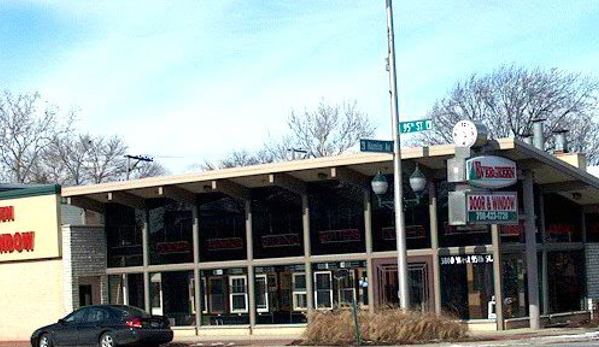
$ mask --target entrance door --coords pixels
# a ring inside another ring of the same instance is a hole
[[[92,285],[88,284],[84,284],[86,285],[79,285],[79,307],[81,307],[88,306],[93,304],[92,293]]]
[[[408,274],[410,297],[410,306],[414,308],[419,308],[426,312],[429,308],[430,303],[429,290],[429,284],[428,263],[424,262],[420,263],[410,263],[408,266]],[[399,307],[398,290],[398,276],[396,264],[382,264],[377,266],[378,292],[378,305],[384,307]]]

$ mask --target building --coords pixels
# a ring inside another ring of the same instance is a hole
[[[60,187],[56,185],[0,185],[0,305],[2,312],[0,316],[0,340],[15,340],[27,339],[33,331],[33,327],[38,327],[55,321],[64,314],[65,302],[63,295],[63,262],[60,229]]]
[[[130,304],[169,317],[177,335],[244,334],[289,334],[303,330],[308,312],[349,306],[355,299],[364,310],[397,306],[397,259],[391,189],[379,199],[372,191],[370,183],[379,170],[392,182],[392,155],[366,153],[204,172],[200,173],[66,188],[61,191],[64,202],[87,210],[83,223],[64,224],[57,234],[61,236],[62,287],[51,288],[61,292],[65,312],[86,304],[106,302]],[[501,191],[517,191],[519,219],[513,224],[451,226],[449,222],[449,192],[455,188],[447,180],[447,161],[457,153],[453,145],[403,149],[405,205],[411,304],[418,309],[454,315],[474,329],[503,329],[528,325],[528,317],[523,190],[523,180]],[[599,296],[599,179],[586,172],[583,155],[564,153],[554,156],[513,138],[490,141],[484,151],[516,162],[520,178],[533,178],[533,209],[538,266],[541,318],[544,326],[564,319],[588,319]],[[408,179],[417,164],[428,180],[427,191],[419,200],[409,188]],[[36,267],[35,273],[43,272],[46,261],[8,263],[9,268]],[[4,278],[7,264],[1,263],[0,272]]]

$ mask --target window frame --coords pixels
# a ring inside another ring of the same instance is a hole
[[[256,300],[256,311],[260,313],[268,313],[270,309],[269,300],[269,294],[268,275],[266,274],[259,274],[255,276],[255,292],[258,293],[258,281],[259,279],[263,280],[262,284],[263,286],[265,307],[260,308],[258,305],[258,300]]]
[[[334,305],[333,296],[333,280],[332,271],[315,271],[313,275],[314,285],[314,304],[316,310],[332,310]],[[329,294],[330,306],[324,306],[320,307],[318,300],[318,292],[324,292],[328,289],[318,289],[317,278],[320,275],[327,275],[329,279],[329,288],[328,290]]]
[[[229,295],[230,313],[249,313],[248,302],[248,283],[246,275],[232,275],[228,277],[229,289]],[[245,289],[243,293],[235,293],[233,290],[233,282],[236,280],[243,280],[244,284],[244,289]],[[244,299],[244,309],[236,309],[234,306],[234,297],[238,296],[242,295]]]
[[[299,272],[295,273],[292,273],[292,311],[308,311],[307,286],[306,281],[307,281],[305,272]],[[296,287],[296,277],[300,276],[304,276],[304,285],[306,287],[302,290],[298,290]],[[304,297],[305,307],[299,306],[298,301],[296,295],[303,295]]]

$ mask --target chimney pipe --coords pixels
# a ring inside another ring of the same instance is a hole
[[[567,129],[559,129],[554,131],[553,130],[555,144],[555,148],[554,153],[568,153],[568,144],[567,140],[566,135],[568,131]]]
[[[544,135],[543,124],[546,119],[542,118],[538,118],[533,120],[533,141],[534,147],[543,151],[545,150],[545,140]]]
[[[533,134],[529,133],[525,133],[521,135],[523,136],[522,137],[524,142],[525,143],[531,146],[533,145]]]

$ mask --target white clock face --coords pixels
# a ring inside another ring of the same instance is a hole
[[[478,133],[477,127],[473,122],[466,120],[462,120],[455,125],[453,129],[453,139],[456,146],[463,147],[472,147],[475,143],[477,139]]]

